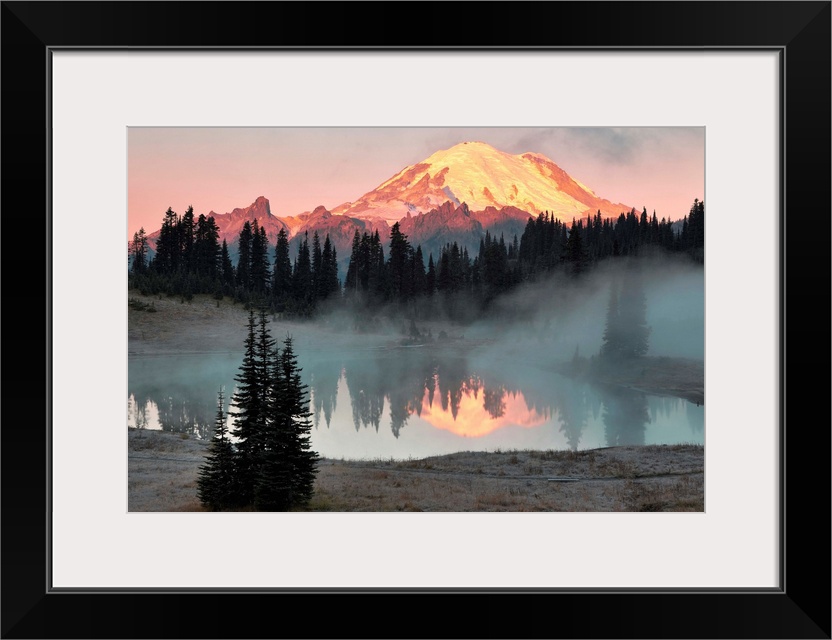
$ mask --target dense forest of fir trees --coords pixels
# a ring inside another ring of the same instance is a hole
[[[347,305],[354,311],[377,309],[383,303],[420,318],[441,309],[453,319],[464,320],[479,316],[494,298],[525,282],[534,281],[556,272],[576,279],[602,261],[622,256],[637,257],[665,252],[688,255],[695,262],[704,263],[704,202],[696,200],[681,223],[634,210],[603,220],[600,213],[566,224],[547,212],[529,219],[521,236],[506,240],[487,231],[475,255],[455,242],[444,245],[437,255],[424,255],[421,246],[414,247],[395,223],[386,248],[378,233],[355,233],[343,286],[339,275],[337,253],[327,234],[322,243],[317,233],[303,235],[293,260],[290,254],[289,237],[282,229],[273,250],[259,221],[245,222],[237,240],[238,263],[233,266],[226,241],[219,242],[219,232],[213,217],[194,217],[192,206],[181,217],[169,208],[165,214],[152,259],[148,259],[149,243],[143,228],[135,234],[129,250],[130,286],[147,295],[165,294],[190,299],[195,293],[209,293],[220,299],[227,296],[245,304],[299,317],[311,317],[324,301]]]

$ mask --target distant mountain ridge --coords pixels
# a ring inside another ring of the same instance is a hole
[[[269,199],[259,195],[251,205],[221,215],[211,211],[205,216],[213,216],[219,230],[220,240],[226,240],[232,253],[236,255],[236,243],[244,223],[257,219],[273,248],[280,229],[285,229],[294,249],[307,233],[310,240],[316,231],[322,242],[328,233],[341,263],[349,259],[354,233],[378,233],[383,242],[388,242],[391,226],[397,222],[413,246],[421,245],[426,260],[430,252],[436,257],[442,245],[455,242],[475,252],[486,231],[497,237],[504,235],[507,242],[523,232],[528,219],[546,211],[564,223],[601,212],[602,218],[615,217],[633,207],[600,198],[590,189],[570,176],[547,157],[536,153],[513,155],[498,150],[483,142],[465,142],[437,152],[421,162],[408,166],[355,201],[344,203],[328,211],[323,205],[295,216],[277,216],[272,214]],[[153,250],[159,231],[148,235]]]

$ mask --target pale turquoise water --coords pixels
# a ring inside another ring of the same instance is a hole
[[[466,450],[488,451],[514,449],[586,449],[624,444],[649,444],[704,443],[704,408],[681,399],[652,396],[636,392],[601,388],[574,381],[532,364],[493,362],[437,349],[404,348],[355,351],[334,356],[318,352],[312,357],[299,357],[304,381],[309,387],[313,418],[312,447],[323,456],[337,458],[414,458]],[[216,411],[216,391],[222,387],[230,397],[242,354],[197,354],[129,358],[128,425],[190,433],[197,437],[210,437]]]

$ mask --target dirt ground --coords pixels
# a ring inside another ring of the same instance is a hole
[[[552,511],[585,512],[644,511],[704,511],[704,448],[696,445],[614,447],[585,451],[531,451],[467,452],[407,461],[374,460],[360,462],[326,459],[319,462],[314,497],[306,511],[365,512],[424,511],[445,512],[499,512]],[[128,468],[129,511],[203,511],[196,494],[196,480],[208,443],[172,433],[131,429],[129,435]]]
[[[358,462],[324,459],[319,464],[314,497],[306,511],[512,511],[570,511],[593,512],[628,511],[704,511],[704,447],[696,445],[612,447],[586,451],[530,451],[466,452],[417,460],[397,461],[383,460]],[[130,292],[128,350],[131,355],[239,350],[245,336],[247,313],[240,304],[198,295],[190,303],[167,297],[146,297]],[[196,494],[196,476],[208,443],[179,434],[130,429],[128,443],[128,490],[130,511],[203,511]],[[675,370],[667,359],[651,358],[636,381],[611,378],[601,382],[629,386],[646,391],[704,401],[701,362]],[[310,334],[309,324],[300,333],[300,324],[276,318],[270,323],[273,335],[285,333]],[[349,331],[334,332],[336,339],[353,346],[366,340],[368,344],[378,344],[378,334],[365,336]],[[378,326],[378,330],[398,340],[398,326]],[[314,337],[307,338],[314,349]]]

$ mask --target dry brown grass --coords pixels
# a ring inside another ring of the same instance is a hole
[[[670,446],[618,447],[585,451],[505,451],[497,453],[466,452],[417,460],[380,460],[353,462],[323,459],[319,466],[315,494],[305,511],[360,512],[432,511],[437,512],[515,512],[704,511],[704,449],[697,445]],[[129,511],[202,511],[196,495],[196,476],[208,443],[163,432],[131,430],[129,440]]]
[[[195,493],[198,468],[203,461],[206,444],[197,440],[180,438],[178,434],[131,429],[128,435],[128,511],[204,511]]]

